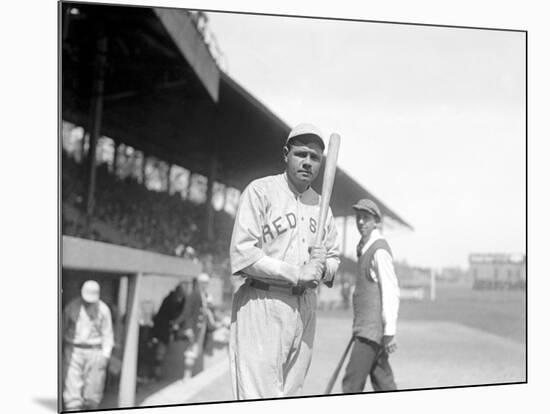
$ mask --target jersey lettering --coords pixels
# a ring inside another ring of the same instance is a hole
[[[269,224],[267,224],[262,227],[262,232],[263,242],[266,243],[267,243],[267,236],[269,235],[273,241],[274,237],[271,231]]]
[[[277,235],[280,235],[287,231],[288,229],[282,227],[280,222],[284,219],[281,217],[279,217],[272,222],[272,223],[275,228]]]
[[[296,228],[297,221],[294,213],[288,213],[283,217],[286,217],[286,222],[288,223],[288,227],[285,227],[284,219],[281,215],[271,222],[274,228],[273,230],[270,224],[265,224],[262,228],[262,238],[264,243],[267,243],[269,236],[273,240],[278,236],[286,232],[287,230]],[[276,236],[274,235],[276,231]]]
[[[294,213],[287,213],[286,216],[289,226],[290,229],[294,229],[296,226],[297,222],[296,215],[295,217]]]
[[[311,218],[310,219],[310,227],[309,225],[310,230],[312,233],[316,233],[317,228],[317,224],[315,219]]]

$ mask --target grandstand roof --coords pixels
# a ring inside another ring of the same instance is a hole
[[[291,128],[226,74],[218,70],[217,96],[213,96],[211,85],[199,76],[197,65],[185,58],[178,43],[177,27],[170,27],[170,21],[162,18],[157,10],[145,7],[114,6],[77,4],[78,14],[72,14],[63,3],[62,88],[62,119],[85,127],[89,125],[94,60],[99,26],[107,38],[107,61],[101,133],[166,161],[207,176],[211,173],[212,157],[216,156],[216,181],[242,190],[250,181],[260,176],[279,173],[283,169],[282,146]],[[331,205],[335,216],[353,215],[351,205],[360,198],[370,198],[377,202],[384,215],[403,226],[412,227],[370,192],[339,168],[336,175]],[[322,170],[314,187],[319,190],[322,184]],[[173,10],[173,13],[186,14],[185,10]]]

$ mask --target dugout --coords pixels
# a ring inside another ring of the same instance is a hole
[[[148,302],[142,300],[149,292],[145,292],[142,286],[147,283],[147,278],[161,276],[177,281],[190,282],[201,270],[201,265],[188,260],[101,242],[71,237],[63,235],[61,260],[62,266],[61,291],[61,303],[65,304],[70,300],[80,295],[80,287],[85,280],[94,279],[101,284],[101,298],[109,307],[112,313],[115,344],[113,351],[113,358],[120,362],[120,375],[115,378],[119,384],[107,383],[107,387],[118,392],[117,407],[133,407],[135,401],[139,332],[139,317],[144,315],[144,310],[139,307]],[[58,341],[62,342],[62,330],[60,325]]]
[[[241,190],[253,179],[263,175],[279,173],[283,169],[282,146],[291,129],[258,99],[249,93],[220,68],[219,59],[197,14],[188,10],[63,2],[59,4],[60,31],[60,119],[82,127],[87,131],[86,188],[86,215],[94,216],[94,195],[96,191],[96,145],[100,136],[109,136],[118,145],[125,144],[173,165],[180,166],[208,178],[205,222],[199,224],[209,239],[214,239],[212,197],[213,182],[217,182]],[[101,279],[104,289],[101,295],[110,300],[121,320],[119,328],[124,338],[120,384],[119,406],[133,406],[135,395],[138,296],[144,277],[148,275],[189,278],[201,271],[196,264],[177,258],[100,242],[63,236],[61,244],[62,286],[61,305],[78,290],[79,284],[90,276]],[[352,215],[350,200],[368,197],[376,201],[387,221],[411,228],[402,218],[339,168],[336,174],[331,206],[335,217]],[[314,186],[321,189],[323,170]]]

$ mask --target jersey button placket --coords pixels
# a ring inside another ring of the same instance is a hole
[[[299,226],[305,226],[305,218],[301,212],[301,224],[300,222]],[[302,240],[303,244],[305,244],[305,240],[303,237]],[[307,230],[303,229],[303,233],[307,232],[305,231]],[[304,265],[308,262],[304,261],[303,262]]]
[[[303,230],[300,222],[298,222],[297,227],[298,234],[297,235],[297,242],[298,254],[297,256],[299,265],[306,264],[303,260],[303,251],[304,247],[302,239]],[[297,217],[301,217],[302,215],[301,201],[301,197],[299,194],[296,200],[297,204],[296,207]]]
[[[304,206],[300,204],[300,209],[299,216],[303,218],[298,225],[299,231],[298,237],[300,244],[300,264],[304,265],[307,263],[308,255],[307,251],[308,247],[306,242],[306,238],[303,236],[306,234],[305,223],[303,215],[305,210]]]

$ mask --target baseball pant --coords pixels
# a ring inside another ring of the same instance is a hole
[[[64,377],[63,398],[65,410],[97,409],[102,399],[105,381],[106,369],[106,358],[103,357],[101,349],[89,349],[67,346],[64,350],[64,365],[63,369]]]
[[[271,398],[299,395],[302,388],[311,361],[315,327],[316,292],[311,289],[300,296],[256,289],[244,283],[235,294],[233,301],[229,347],[231,376],[234,395],[237,400]]]
[[[370,375],[372,386],[375,391],[397,390],[392,371],[390,366],[387,352],[377,343],[361,337],[356,337],[354,341],[352,350],[343,380],[342,385],[343,393],[352,393],[363,392],[367,378]]]

